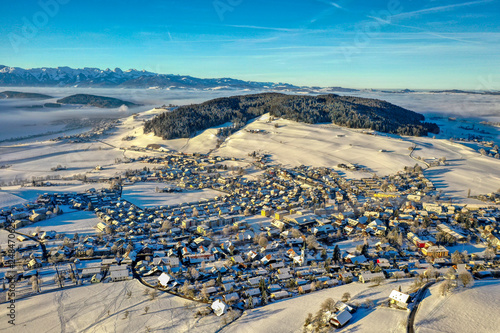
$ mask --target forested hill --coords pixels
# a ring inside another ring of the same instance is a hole
[[[0,99],[12,99],[16,98],[21,99],[49,99],[53,97],[44,94],[34,93],[23,92],[11,91],[3,91],[5,92],[0,92]]]
[[[439,133],[439,128],[436,124],[423,122],[425,117],[420,114],[380,100],[346,96],[331,95],[310,96],[288,95],[276,93],[257,94],[214,99],[201,104],[184,106],[178,108],[171,112],[166,112],[145,123],[144,133],[152,133],[165,139],[184,138],[193,136],[197,131],[231,122],[236,126],[240,127],[250,120],[268,112],[273,116],[311,124],[320,123],[331,123],[352,128],[364,128],[383,132],[403,135],[424,136],[430,133]]]
[[[117,108],[123,105],[130,107],[138,106],[132,102],[124,101],[119,99],[108,97],[99,96],[84,94],[78,94],[70,96],[58,100],[57,103],[66,104],[73,104],[86,105],[93,106],[101,108]]]

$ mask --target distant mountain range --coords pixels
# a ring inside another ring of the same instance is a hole
[[[21,87],[25,86],[36,87],[97,87],[110,88],[114,87],[127,88],[161,88],[180,89],[184,88],[205,89],[262,89],[285,90],[290,89],[294,90],[301,89],[300,87],[284,83],[258,82],[246,81],[228,78],[208,79],[203,79],[187,76],[153,73],[144,70],[140,71],[132,69],[123,72],[120,68],[102,70],[97,68],[91,68],[75,69],[67,67],[25,69],[0,65],[0,86],[14,86]],[[353,91],[355,90],[336,87],[344,91]]]
[[[241,89],[284,91],[307,93],[354,92],[361,91],[357,89],[338,87],[317,87],[297,86],[285,83],[245,81],[231,78],[215,78],[205,79],[188,76],[168,74],[161,74],[140,70],[131,69],[124,71],[119,68],[111,69],[88,68],[76,69],[65,67],[48,68],[44,67],[40,68],[25,69],[17,67],[11,67],[0,65],[0,86],[9,87],[69,87],[122,88],[137,88],[148,89],[152,88],[165,89],[198,89],[202,90]],[[447,90],[427,91],[433,93],[452,93],[469,94],[500,95],[498,91],[485,92],[479,91]],[[386,90],[368,89],[368,91],[400,94],[413,93],[419,92],[407,89],[399,90]]]

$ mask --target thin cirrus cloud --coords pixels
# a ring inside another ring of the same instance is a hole
[[[264,26],[248,25],[226,25],[227,27],[238,28],[248,29],[263,30],[273,31],[284,32],[303,32],[304,30],[305,29],[295,28],[291,28],[271,27]]]
[[[462,3],[432,7],[413,11],[396,14],[391,16],[391,18],[401,19],[402,18],[408,18],[416,16],[421,15],[436,13],[453,10],[459,8],[490,3],[494,0],[481,0],[477,1],[473,1]]]
[[[315,0],[317,1],[325,4],[330,5],[338,9],[345,9],[342,6],[335,2],[324,0]]]

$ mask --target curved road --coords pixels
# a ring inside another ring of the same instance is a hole
[[[432,282],[429,282],[420,289],[417,294],[414,301],[414,305],[412,309],[408,318],[407,325],[407,333],[414,333],[415,331],[414,326],[414,322],[420,303],[423,299],[425,295],[425,291],[432,285],[436,282],[434,281],[430,281]]]

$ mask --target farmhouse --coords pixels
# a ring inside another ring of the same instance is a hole
[[[380,279],[385,280],[385,276],[384,273],[380,272],[376,273],[372,273],[368,271],[366,272],[362,272],[359,276],[359,281],[363,283],[366,283],[371,281],[375,279]]]
[[[339,328],[345,325],[352,317],[352,316],[347,309],[344,309],[332,315],[329,321],[331,325],[337,328]]]
[[[393,290],[389,296],[391,305],[397,305],[398,307],[408,309],[408,303],[409,305],[412,300],[411,296],[407,294],[405,294],[396,290]]]
[[[115,282],[127,280],[131,277],[130,276],[128,269],[124,269],[120,270],[115,270],[111,271],[110,277],[111,281]]]

